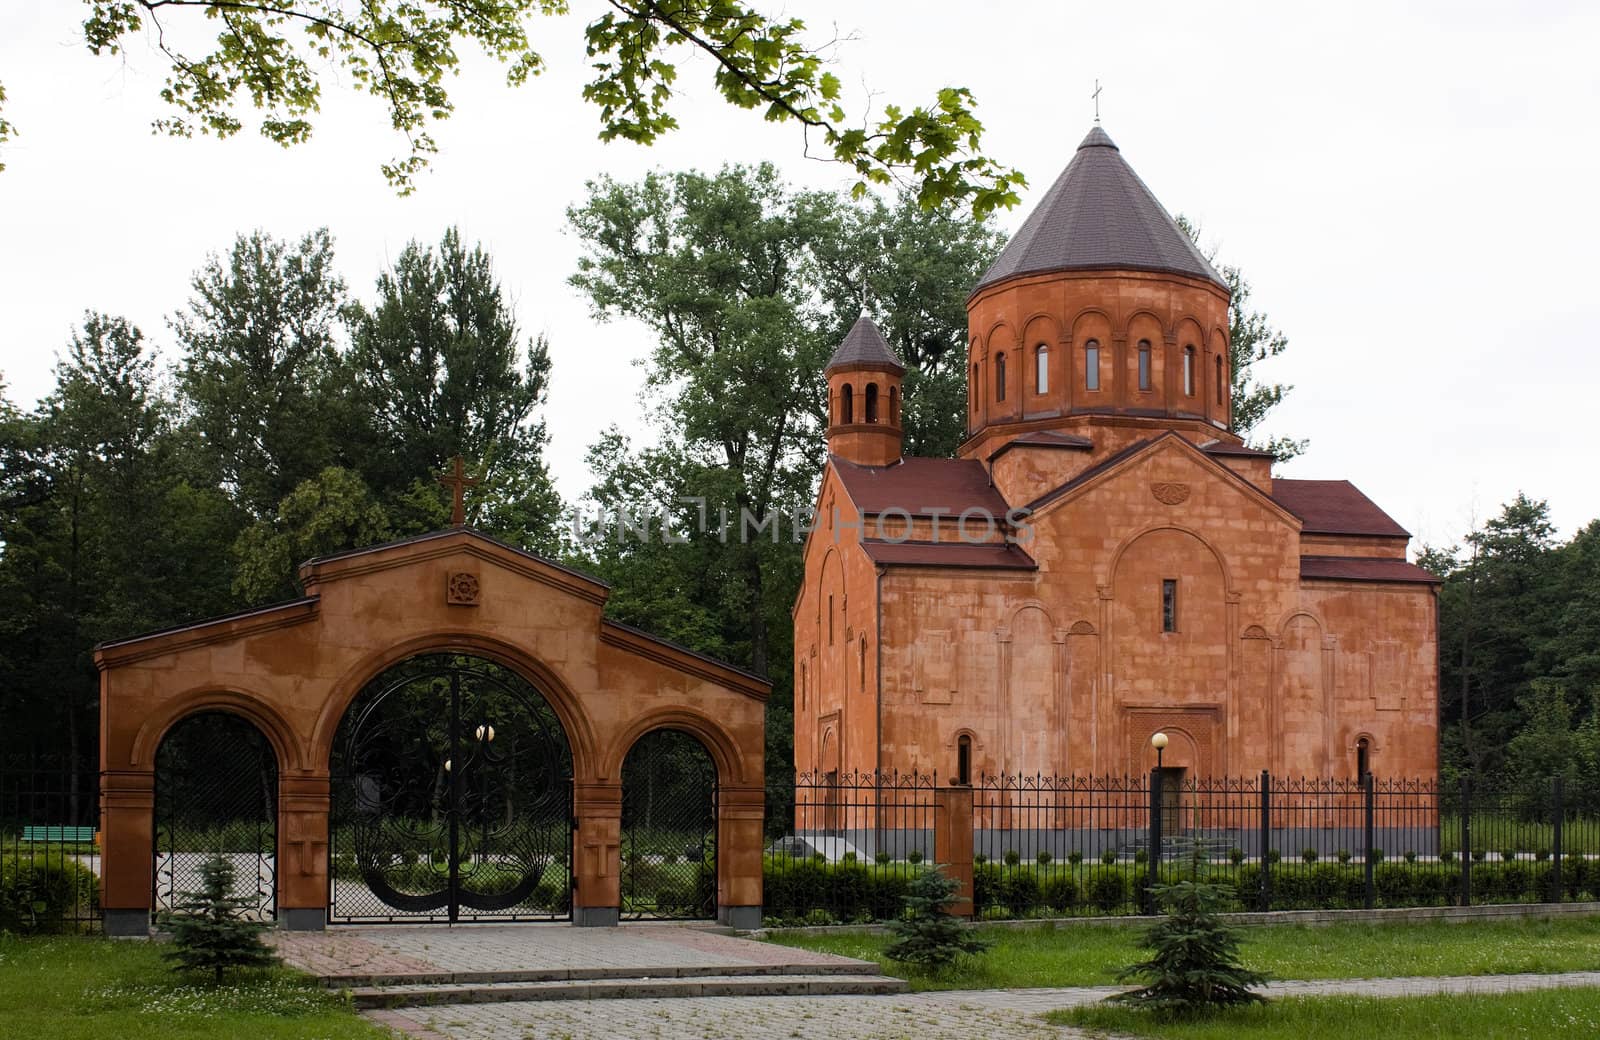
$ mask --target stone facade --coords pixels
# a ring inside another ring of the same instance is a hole
[[[1032,215],[969,301],[969,435],[955,460],[900,459],[898,422],[867,439],[840,427],[839,373],[899,384],[898,372],[857,369],[865,330],[830,365],[830,453],[795,609],[795,764],[820,775],[889,769],[935,771],[952,781],[1004,773],[1129,774],[1153,767],[1152,734],[1168,734],[1165,765],[1196,775],[1356,776],[1360,761],[1379,776],[1427,777],[1437,773],[1436,580],[1405,560],[1409,535],[1348,482],[1274,479],[1269,458],[1229,431],[1228,292],[1175,228],[1142,186],[1098,128],[1043,204],[1058,210]],[[1101,199],[1089,222],[1061,199]],[[1081,263],[1074,236],[1098,235],[1095,254]]]

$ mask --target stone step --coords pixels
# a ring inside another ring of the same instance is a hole
[[[344,974],[318,976],[318,983],[330,988],[358,990],[403,987],[575,981],[622,981],[636,979],[656,981],[677,978],[771,976],[855,976],[875,974],[878,967],[874,963],[840,958],[831,962],[789,962],[765,964],[744,963],[720,965],[624,966],[408,973],[404,974]]]
[[[870,974],[846,975],[813,973],[773,975],[726,975],[687,977],[606,979],[363,987],[350,991],[357,1009],[371,1009],[517,1001],[679,998],[683,997],[746,996],[888,995],[908,991],[907,983],[902,979]]]

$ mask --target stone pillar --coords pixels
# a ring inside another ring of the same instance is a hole
[[[717,850],[717,920],[721,924],[738,929],[753,929],[761,926],[763,906],[763,873],[764,788],[758,786],[745,787],[720,787],[718,794]]]
[[[946,875],[957,882],[957,895],[948,906],[954,916],[970,918],[974,915],[973,888],[974,837],[973,830],[973,796],[971,787],[957,787],[935,788],[934,811],[934,861],[943,866]]]
[[[322,930],[327,922],[329,886],[327,874],[329,843],[330,783],[328,774],[307,776],[280,776],[277,830],[277,905],[279,926],[293,930]]]
[[[572,892],[573,924],[579,926],[616,926],[620,919],[620,830],[622,795],[621,782],[599,783],[580,782],[576,786],[575,806],[576,826],[573,835],[573,873],[575,886]]]
[[[110,936],[147,936],[149,932],[153,878],[153,858],[154,772],[150,770],[103,770],[100,778],[101,900],[106,934]]]

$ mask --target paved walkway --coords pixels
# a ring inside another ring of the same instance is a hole
[[[847,958],[739,938],[719,930],[674,923],[635,923],[613,928],[573,928],[570,924],[516,924],[502,925],[404,925],[330,929],[320,932],[276,932],[270,937],[287,963],[334,983],[356,984],[357,980],[386,979],[398,983],[434,977],[536,971],[552,976],[576,971],[639,974],[688,968],[817,965],[863,965]]]
[[[1044,1011],[1095,1002],[1116,991],[1111,987],[940,992],[878,997],[754,997],[526,1002],[453,1006],[370,1012],[368,1016],[420,1040],[721,1040],[993,1040],[998,1037],[1067,1039],[1087,1036],[1079,1031],[1049,1025],[1037,1017]],[[1397,996],[1449,993],[1494,993],[1581,986],[1600,987],[1600,971],[1557,974],[1283,982],[1265,988],[1273,997],[1346,994]]]

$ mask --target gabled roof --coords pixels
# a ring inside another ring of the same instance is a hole
[[[1048,271],[1118,268],[1180,274],[1204,279],[1227,289],[1221,278],[1124,159],[1108,135],[1096,125],[1079,146],[1073,158],[978,283],[973,292],[1011,277]]]
[[[878,514],[893,510],[903,510],[912,515],[933,515],[935,511],[955,516],[970,508],[985,510],[998,521],[1006,515],[1008,503],[990,483],[986,469],[977,460],[959,459],[905,458],[888,466],[863,466],[833,455],[831,462],[850,499],[863,514]]]
[[[1093,440],[1085,437],[1052,431],[1036,431],[1008,440],[989,454],[988,461],[992,462],[1014,448],[1033,448],[1079,450],[1092,450],[1094,446]]]
[[[1274,478],[1272,488],[1272,497],[1302,521],[1303,533],[1409,538],[1410,534],[1347,480],[1306,480]]]
[[[924,542],[893,542],[881,540],[863,540],[861,546],[870,559],[885,566],[918,566],[969,569],[1037,570],[1037,562],[1018,546],[1008,543],[981,543],[958,541]]]
[[[1240,457],[1246,457],[1274,459],[1275,455],[1269,451],[1253,448],[1243,444],[1234,444],[1218,440],[1213,440],[1200,446],[1203,451],[1210,455]]]
[[[1301,556],[1301,579],[1309,579],[1418,584],[1441,584],[1443,580],[1424,569],[1403,559],[1351,557]]]
[[[895,355],[878,327],[867,315],[863,314],[853,325],[824,368],[824,375],[842,367],[868,367],[889,368],[897,374],[904,374],[905,368]]]

